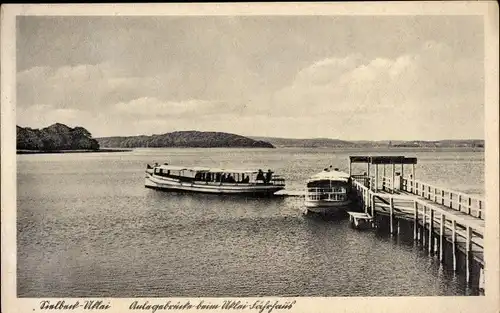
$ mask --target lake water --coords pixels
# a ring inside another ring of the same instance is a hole
[[[306,178],[330,164],[347,171],[349,155],[402,155],[401,151],[337,151],[330,149],[278,148],[272,149],[142,149],[120,153],[17,155],[17,292],[19,297],[159,297],[284,296],[410,296],[465,295],[472,292],[466,288],[463,277],[442,269],[436,259],[429,256],[414,244],[374,232],[361,232],[349,228],[345,220],[331,220],[301,215],[302,201],[301,197],[279,197],[267,199],[256,199],[228,196],[163,192],[144,188],[144,172],[146,163],[158,162],[174,164],[236,168],[270,168],[287,178],[287,193],[301,192]],[[484,152],[451,151],[429,152],[403,152],[407,156],[417,156],[416,178],[476,195],[484,195]]]

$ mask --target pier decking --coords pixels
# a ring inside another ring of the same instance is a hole
[[[457,271],[464,271],[467,283],[480,289],[484,288],[484,237],[485,223],[484,200],[479,198],[445,188],[441,188],[415,179],[415,165],[418,159],[399,156],[351,156],[349,169],[352,179],[352,183],[358,202],[365,214],[363,217],[351,213],[350,220],[353,225],[357,217],[373,220],[372,226],[379,228],[386,227],[390,234],[398,235],[403,229],[413,229],[413,239],[423,246],[431,254],[438,256],[441,262]],[[367,163],[367,171],[362,175],[352,175],[352,163]],[[408,178],[404,176],[404,165],[411,165],[411,173]],[[396,172],[396,166],[400,167],[400,172]],[[370,171],[370,167],[374,168],[374,174]],[[382,174],[378,169],[382,166]]]

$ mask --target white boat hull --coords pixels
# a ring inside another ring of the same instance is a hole
[[[351,202],[350,200],[340,201],[334,201],[318,200],[312,201],[314,200],[306,200],[304,204],[306,211],[311,212],[327,214],[334,214],[346,211],[347,207]]]
[[[280,190],[284,189],[284,185],[256,184],[228,183],[194,181],[195,182],[183,182],[177,179],[165,177],[158,178],[148,173],[145,179],[145,187],[149,188],[173,191],[182,191],[195,192],[219,194],[235,194],[258,195],[271,195]]]

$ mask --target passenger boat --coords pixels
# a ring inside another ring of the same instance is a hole
[[[351,202],[350,198],[351,186],[351,179],[349,174],[342,172],[336,168],[334,169],[327,169],[309,178],[307,182],[305,197],[305,213],[310,212],[330,214],[338,213],[345,210],[347,206]]]
[[[257,196],[267,196],[272,195],[276,192],[285,188],[285,180],[271,171],[264,172],[261,170],[241,170],[221,169],[201,167],[191,167],[193,168],[165,164],[161,165],[156,164],[152,166],[148,164],[146,171],[145,182],[145,187],[150,188],[177,191],[185,191],[224,194],[241,194]]]

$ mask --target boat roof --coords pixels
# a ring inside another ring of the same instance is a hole
[[[308,182],[315,181],[323,180],[342,181],[346,181],[349,179],[350,175],[344,172],[333,170],[329,171],[323,171],[312,176],[308,179]]]
[[[167,165],[163,164],[156,167],[166,170],[182,171],[183,170],[197,172],[201,172],[222,173],[242,173],[249,174],[258,173],[258,170],[235,169],[210,168],[208,167],[187,167],[171,165]]]

